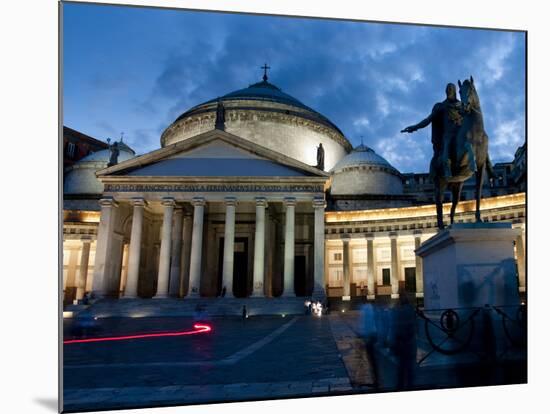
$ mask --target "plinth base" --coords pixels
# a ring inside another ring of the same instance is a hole
[[[514,242],[520,230],[512,229],[510,223],[467,223],[457,224],[440,232],[426,241],[416,250],[416,254],[423,258],[424,298],[425,309],[434,309],[472,307],[480,307],[487,304],[495,306],[516,305],[520,303],[514,255]]]

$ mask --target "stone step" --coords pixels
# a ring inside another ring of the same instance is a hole
[[[208,298],[186,299],[171,298],[159,299],[102,299],[97,301],[89,307],[87,312],[93,316],[100,317],[155,317],[178,316],[192,316],[196,317],[207,316],[242,316],[243,306],[245,306],[248,316],[265,315],[288,315],[303,314],[305,310],[305,304],[306,298],[301,297],[287,298],[278,298]]]

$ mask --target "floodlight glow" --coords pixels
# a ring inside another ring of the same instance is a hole
[[[115,341],[137,339],[143,339],[157,337],[171,337],[197,334],[202,333],[206,333],[212,331],[212,327],[208,325],[202,324],[195,324],[192,331],[167,332],[161,333],[142,334],[122,336],[112,337],[91,338],[67,340],[62,343],[66,344],[81,343],[98,342]]]

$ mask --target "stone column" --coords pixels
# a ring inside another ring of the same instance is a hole
[[[131,233],[130,241],[129,256],[127,279],[123,298],[136,298],[138,290],[139,271],[141,250],[141,243],[143,228],[143,221],[145,202],[144,198],[133,198],[133,213]]]
[[[192,215],[185,213],[183,220],[183,225],[182,244],[183,244],[181,256],[181,273],[179,291],[179,296],[184,297],[187,291],[188,293],[189,281],[190,255],[191,251],[192,228],[193,220]]]
[[[273,297],[273,285],[274,263],[274,257],[276,246],[276,239],[275,241],[276,234],[274,228],[274,223],[272,213],[268,211],[266,226],[266,263],[265,286],[265,293],[266,297]]]
[[[324,198],[316,198],[313,200],[314,214],[314,282],[313,297],[323,299],[326,297],[325,286],[324,261],[325,261],[325,245],[324,212],[326,205]]]
[[[179,295],[181,268],[182,238],[183,218],[183,211],[181,208],[177,208],[174,212],[174,222],[173,224],[171,258],[169,284],[169,296],[178,297]]]
[[[230,298],[234,297],[232,287],[233,289],[234,259],[235,226],[236,201],[236,197],[225,197],[226,210],[224,240],[223,272],[222,283],[222,290],[224,286],[226,290],[225,296]]]
[[[376,279],[375,274],[374,251],[373,242],[374,238],[374,234],[367,234],[366,238],[367,240],[367,300],[375,300],[375,291]]]
[[[193,199],[192,204],[194,207],[193,223],[190,258],[189,283],[189,287],[187,297],[195,298],[200,296],[200,279],[202,263],[203,226],[205,200],[201,197],[197,197]]]
[[[393,232],[389,234],[391,242],[391,292],[392,290],[391,297],[393,300],[399,298],[399,287],[398,264],[397,238],[397,233]]]
[[[169,285],[170,259],[172,239],[172,222],[175,203],[174,198],[164,198],[162,202],[164,209],[163,224],[162,228],[158,275],[157,291],[154,298],[166,298],[168,295]]]
[[[423,266],[422,259],[419,255],[415,255],[416,269],[415,268],[416,284],[416,298],[423,298]],[[415,245],[415,250],[419,248],[421,244],[421,231],[415,229],[414,233]]]
[[[267,204],[265,197],[256,197],[256,217],[255,236],[253,278],[253,288],[252,297],[264,297],[264,280],[265,258],[265,211]]]
[[[67,276],[65,290],[72,288],[77,288],[77,275],[76,277],[78,258],[79,250],[76,248],[71,248],[69,255],[69,261],[67,269]]]
[[[515,242],[516,246],[517,266],[518,272],[519,292],[526,292],[525,263],[524,244],[523,233],[522,229],[522,233],[517,236]]]
[[[343,245],[343,300],[350,300],[350,287],[351,289],[350,282],[351,284],[350,275],[351,271],[350,266],[350,234],[343,234],[341,238]]]
[[[286,208],[285,217],[285,231],[284,254],[284,273],[283,296],[296,296],[294,289],[295,243],[295,211],[296,199],[292,197],[289,197],[284,200]]]
[[[82,245],[80,265],[79,273],[77,282],[77,286],[76,299],[79,300],[83,299],[85,293],[87,280],[87,276],[89,264],[89,260],[91,241],[90,239],[82,239]]]
[[[101,208],[100,220],[98,228],[97,244],[94,267],[94,274],[92,291],[96,298],[107,296],[115,296],[119,292],[108,292],[108,281],[113,272],[111,254],[112,256],[112,250],[114,227],[118,204],[112,197],[107,197],[99,200]]]
[[[119,292],[120,290],[119,298],[122,298],[124,295],[124,290],[127,283],[128,273],[129,250],[129,243],[123,243],[122,248],[122,262],[120,274],[120,279]]]

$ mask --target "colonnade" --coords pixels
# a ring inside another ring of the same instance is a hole
[[[398,299],[400,287],[399,282],[400,269],[398,246],[399,233],[395,232],[389,232],[384,236],[389,238],[390,242],[390,273],[391,299]],[[342,271],[343,277],[342,296],[346,299],[351,298],[352,272],[352,250],[350,245],[351,237],[350,233],[343,233],[340,237],[342,244]],[[374,239],[375,237],[373,233],[368,233],[361,236],[366,240],[366,263],[367,285],[367,300],[375,300],[376,284],[376,266],[374,250]],[[416,297],[423,297],[423,291],[422,258],[415,256],[415,267]],[[416,231],[413,233],[415,249],[419,247],[421,243],[421,231]]]
[[[206,199],[202,197],[195,197],[190,201],[193,208],[191,227],[191,216],[183,218],[183,211],[174,198],[166,197],[161,200],[163,219],[160,244],[157,287],[154,298],[163,298],[173,295],[182,295],[183,283],[179,275],[189,281],[186,298],[200,297],[201,275],[203,260],[203,233]],[[93,292],[99,296],[108,295],[108,273],[112,266],[109,255],[109,247],[112,243],[114,224],[118,202],[111,198],[100,199],[101,210],[93,285]],[[128,273],[123,298],[137,298],[144,215],[147,202],[144,197],[129,199],[133,209],[129,252]],[[255,197],[255,223],[253,285],[252,297],[264,297],[264,271],[266,258],[265,247],[266,218],[265,211],[269,201],[267,197]],[[222,282],[226,289],[225,297],[233,297],[235,226],[236,209],[239,199],[234,196],[228,196],[223,200],[225,207],[224,251],[222,265]],[[285,214],[283,296],[294,296],[295,208],[298,200],[294,197],[285,197],[283,201]],[[312,197],[311,201],[314,212],[314,296],[324,296],[324,244],[325,238],[324,221],[325,199]],[[190,236],[191,243],[183,243],[187,251],[182,252],[182,242],[180,237],[172,237],[181,234]],[[188,252],[189,262],[185,262]]]

